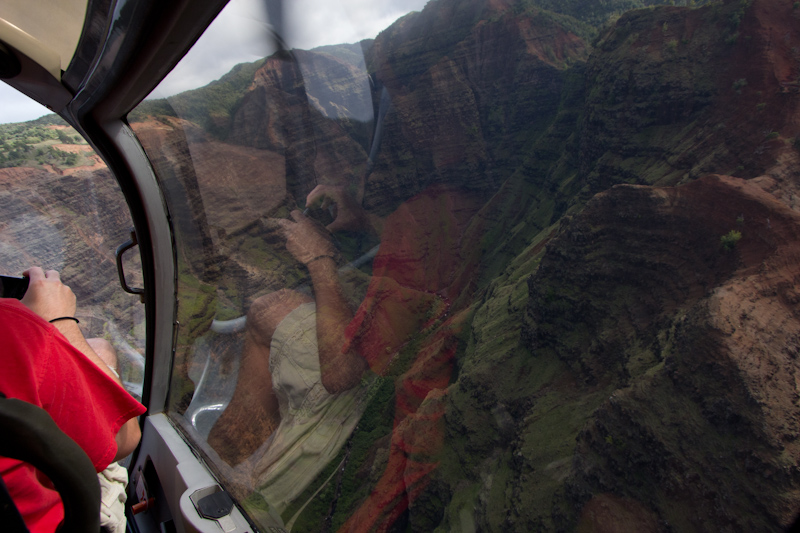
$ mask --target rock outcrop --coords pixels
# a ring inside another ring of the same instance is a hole
[[[587,68],[587,95],[581,144],[581,171],[588,183],[588,194],[598,193],[617,183],[671,185],[714,172],[749,178],[758,176],[773,163],[787,141],[791,142],[800,133],[797,97],[785,89],[800,76],[796,44],[800,37],[797,14],[790,5],[771,2],[726,2],[691,11],[680,8],[632,11],[622,16],[614,27],[601,36]]]
[[[793,488],[800,478],[796,423],[800,415],[795,400],[800,328],[795,282],[800,278],[800,217],[766,190],[775,186],[770,178],[749,181],[721,176],[710,176],[677,188],[619,186],[596,196],[550,245],[538,271],[529,281],[531,296],[524,335],[535,359],[553,354],[568,367],[578,389],[603,398],[581,429],[565,485],[568,500],[577,508],[604,493],[630,498],[651,509],[661,524],[682,531],[706,531],[724,524],[734,530],[767,530],[792,521],[798,507]],[[741,233],[741,240],[725,247],[723,237],[733,230]]]

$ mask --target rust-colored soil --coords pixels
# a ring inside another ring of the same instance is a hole
[[[79,144],[54,144],[53,147],[63,152],[72,153],[80,153],[91,152],[92,150],[91,146],[87,145]]]
[[[106,168],[106,164],[104,162],[97,154],[90,156],[90,159],[95,163],[90,166],[87,165],[68,168],[60,172],[65,175],[72,175],[78,172],[85,171],[91,171]]]

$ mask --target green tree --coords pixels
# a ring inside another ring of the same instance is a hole
[[[736,230],[732,230],[721,237],[721,244],[724,250],[731,251],[735,247],[739,240],[741,240],[742,236],[741,232]]]
[[[64,144],[74,144],[74,141],[72,136],[68,135],[65,131],[61,130],[56,130],[56,134],[59,140]]]

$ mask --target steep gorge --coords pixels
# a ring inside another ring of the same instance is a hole
[[[456,457],[443,457],[439,480],[430,484],[431,497],[450,502],[443,514],[445,527],[463,527],[463,509],[478,509],[470,522],[478,529],[636,531],[778,530],[797,514],[796,396],[797,304],[794,295],[799,270],[795,260],[798,232],[795,194],[800,168],[798,105],[798,14],[789,4],[727,2],[696,10],[669,8],[628,13],[598,39],[577,96],[561,95],[577,105],[578,128],[561,134],[555,121],[540,142],[563,139],[565,149],[544,167],[538,151],[504,184],[475,221],[475,228],[489,228],[488,286],[477,309],[459,380],[448,391],[448,435]],[[720,239],[734,229],[743,237],[729,252]],[[713,171],[736,174],[744,180],[726,176],[697,178]]]
[[[456,275],[464,289],[453,304],[469,320],[452,385],[428,396],[420,411],[444,409],[445,447],[430,481],[404,514],[403,522],[416,529],[643,531],[779,530],[800,509],[796,396],[798,232],[797,198],[800,124],[798,11],[790,3],[725,1],[695,9],[670,7],[626,12],[590,44],[572,32],[578,23],[533,7],[516,11],[503,3],[437,1],[404,18],[371,41],[363,42],[364,65],[320,52],[294,52],[299,68],[278,57],[266,60],[230,121],[227,141],[285,156],[289,205],[319,183],[359,185],[365,207],[381,215],[392,211],[400,201],[434,184],[459,184],[486,200],[462,238],[463,263]],[[389,434],[362,447],[358,429],[342,479],[368,486],[387,465]],[[360,121],[368,72],[372,80],[368,99],[377,112],[384,87],[391,97],[380,154],[368,179],[362,183],[373,124]],[[364,490],[344,491],[336,486],[336,514],[329,517],[328,492],[320,494],[296,527],[313,530],[322,518],[340,524],[365,500]],[[726,246],[721,238],[737,230],[742,239]],[[375,410],[391,410],[391,396]]]
[[[230,73],[241,89],[225,113],[211,112],[192,123],[181,111],[181,97],[132,123],[152,157],[167,198],[184,209],[173,211],[182,275],[203,286],[181,302],[189,315],[182,343],[205,332],[213,318],[239,316],[259,294],[304,281],[304,273],[287,258],[266,218],[286,216],[316,184],[349,185],[372,214],[387,215],[408,198],[431,187],[461,187],[477,212],[463,230],[449,319],[420,335],[419,345],[434,345],[445,328],[459,329],[455,368],[449,384],[432,390],[420,405],[421,414],[442,413],[442,447],[429,478],[394,527],[436,531],[779,531],[800,511],[798,351],[800,340],[800,11],[792,1],[727,0],[696,8],[669,6],[628,11],[606,28],[594,29],[627,2],[526,2],[434,0],[420,13],[407,15],[373,39],[339,50],[292,51],[292,57],[274,56]],[[297,531],[339,526],[357,510],[388,463],[395,393],[390,377],[355,433],[336,486],[322,490],[295,527]],[[79,212],[84,206],[67,188],[86,188],[81,175],[48,183],[33,169],[1,170],[3,180],[42,179],[36,210],[60,194]],[[369,162],[375,119],[383,103],[388,106],[377,158]],[[16,213],[24,206],[3,193],[4,213]],[[423,440],[429,434],[410,423],[402,430]],[[69,258],[77,265],[92,260],[89,255]]]

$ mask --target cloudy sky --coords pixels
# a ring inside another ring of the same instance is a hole
[[[263,0],[232,0],[181,63],[157,89],[153,97],[163,97],[204,85],[220,77],[238,63],[254,61],[271,53],[266,37],[269,28]],[[285,39],[290,47],[307,49],[326,44],[353,43],[365,38],[373,37],[407,12],[421,10],[428,0],[284,0]],[[47,109],[25,97],[4,83],[0,83],[0,123],[19,122],[33,119],[49,113]]]

